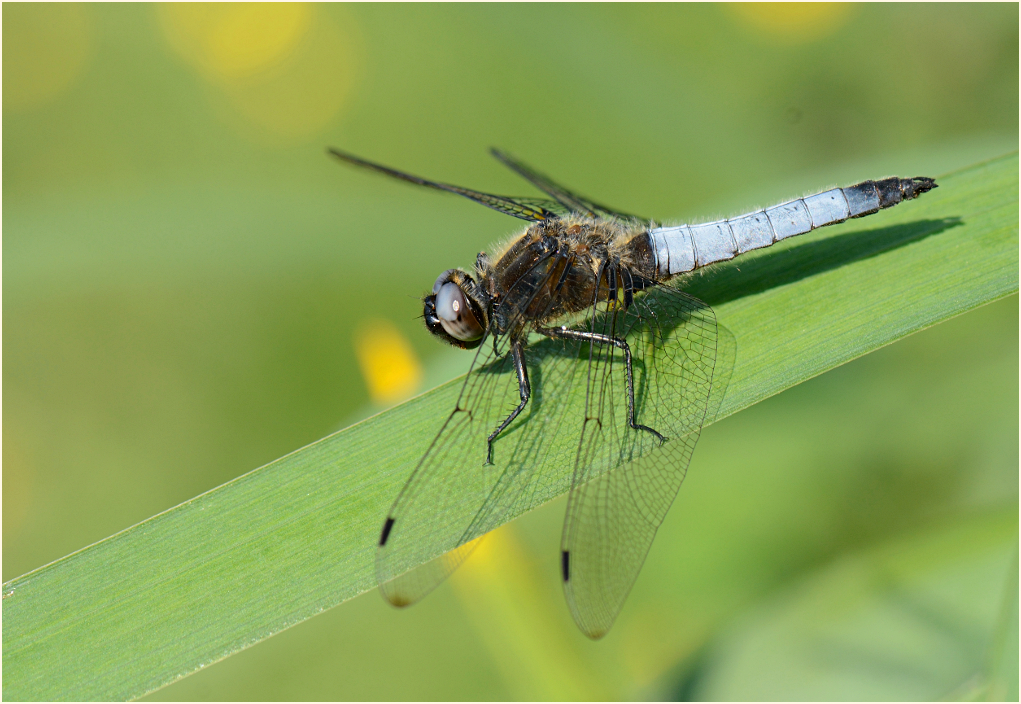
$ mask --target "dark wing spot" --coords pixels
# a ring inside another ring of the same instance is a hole
[[[394,524],[394,520],[392,517],[388,517],[383,528],[380,539],[379,546],[384,547]]]
[[[564,582],[569,581],[569,551],[562,551],[562,577]]]

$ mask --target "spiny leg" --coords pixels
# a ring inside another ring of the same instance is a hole
[[[486,465],[493,465],[493,443],[496,438],[520,413],[524,408],[529,400],[531,391],[523,351],[523,346],[520,340],[516,339],[511,342],[511,349],[513,362],[518,379],[520,403],[511,413],[487,439],[487,454]]]
[[[527,374],[527,368],[524,360],[523,345],[520,340],[514,340],[511,346],[512,355],[519,382],[519,389],[521,401],[519,405],[487,439],[487,457],[486,464],[492,464],[493,452],[493,442],[496,438],[517,416],[525,406],[530,396],[530,386]],[[552,308],[565,284],[576,257],[566,244],[561,244],[555,256],[557,260],[550,270],[555,271],[558,266],[563,266],[558,281],[550,298],[550,302],[541,317],[545,317]]]
[[[614,346],[624,351],[625,358],[626,380],[628,408],[628,425],[633,429],[646,431],[652,434],[662,443],[666,441],[665,437],[653,428],[636,423],[635,414],[632,356],[629,346],[624,339],[614,337],[598,333],[572,330],[565,328],[537,328],[537,332],[552,338],[571,339],[575,340]]]

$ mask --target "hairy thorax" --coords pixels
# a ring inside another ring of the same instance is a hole
[[[507,244],[494,258],[480,257],[478,272],[482,286],[493,305],[493,313],[499,333],[516,335],[530,327],[544,326],[572,314],[591,309],[593,304],[607,300],[628,288],[640,290],[646,284],[634,284],[655,279],[655,268],[651,258],[646,229],[642,224],[580,217],[571,217],[533,225],[521,235]]]

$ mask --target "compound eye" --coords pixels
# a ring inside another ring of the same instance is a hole
[[[437,292],[435,301],[436,313],[444,330],[453,338],[466,342],[476,340],[482,337],[483,329],[469,307],[463,291],[453,281],[442,285]]]

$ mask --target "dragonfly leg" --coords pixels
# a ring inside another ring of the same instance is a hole
[[[516,340],[511,343],[511,349],[515,368],[518,378],[521,403],[502,424],[489,436],[487,446],[488,447],[486,464],[493,464],[493,442],[496,438],[517,416],[524,408],[530,396],[530,386],[523,351],[523,346],[520,341]],[[575,256],[566,244],[562,244],[555,255],[556,259],[551,270],[555,271],[558,266],[562,266],[562,270],[547,307],[541,317],[548,315],[563,289],[575,260]]]
[[[624,306],[625,310],[629,309],[633,303],[633,295],[635,289],[633,279],[627,268],[622,268],[622,278],[626,277],[626,280],[623,281],[624,285]]]
[[[611,345],[623,350],[625,357],[626,380],[628,409],[628,423],[631,428],[646,431],[652,434],[662,443],[666,441],[665,437],[654,429],[637,423],[635,419],[634,388],[633,379],[632,356],[629,346],[624,339],[596,333],[572,330],[567,328],[538,328],[537,332],[552,338],[569,339],[607,345]]]
[[[512,340],[511,349],[514,366],[517,374],[519,387],[520,403],[488,438],[487,443],[487,454],[486,465],[493,465],[493,443],[496,438],[520,413],[526,405],[530,397],[531,391],[524,357],[523,346],[520,340]]]

